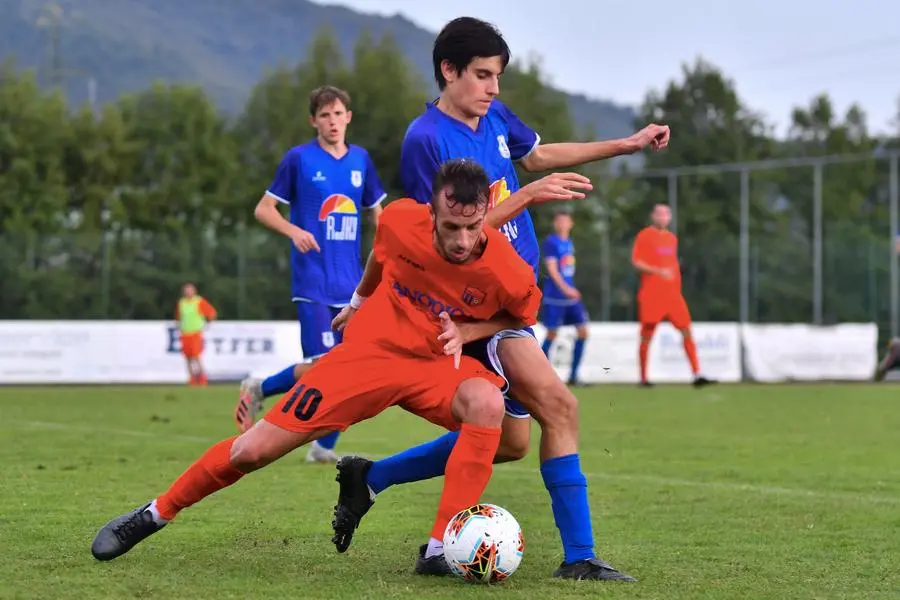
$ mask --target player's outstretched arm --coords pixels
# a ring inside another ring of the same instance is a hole
[[[593,189],[590,179],[577,173],[553,173],[523,187],[490,211],[486,218],[486,222],[490,227],[498,228],[517,216],[530,205],[547,202],[580,200],[585,198],[585,193]]]
[[[528,155],[521,160],[520,164],[529,172],[538,172],[575,166],[618,156],[632,154],[648,147],[656,151],[662,150],[668,145],[670,134],[669,126],[652,124],[626,138],[604,141],[555,143],[539,145]]]

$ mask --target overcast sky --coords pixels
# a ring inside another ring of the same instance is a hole
[[[554,84],[563,89],[629,104],[638,104],[649,88],[661,89],[680,73],[681,64],[700,55],[718,66],[736,82],[739,94],[752,108],[762,111],[783,129],[793,106],[806,103],[819,92],[828,92],[842,112],[855,101],[867,112],[870,129],[881,132],[897,131],[895,120],[900,92],[900,2],[889,0],[621,0],[424,0],[318,0],[322,3],[344,5],[366,12],[389,15],[399,12],[418,24],[434,31],[456,16],[469,15],[491,21],[501,28],[515,55],[524,57],[533,52],[541,56]]]

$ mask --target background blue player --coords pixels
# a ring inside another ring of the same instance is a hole
[[[376,226],[382,209],[380,204],[386,195],[369,154],[362,147],[346,144],[346,131],[352,117],[349,94],[329,85],[312,91],[309,102],[310,123],[317,133],[314,139],[287,152],[278,168],[273,182],[256,206],[255,216],[263,225],[291,239],[292,281],[292,299],[297,309],[304,362],[291,366],[263,380],[249,378],[242,382],[235,418],[240,432],[250,428],[265,398],[288,392],[311,364],[341,341],[341,334],[332,330],[331,321],[350,300],[362,273],[360,212],[368,209],[371,223]],[[339,434],[335,433],[312,443],[306,459],[310,462],[333,462],[338,459],[333,449]],[[277,207],[280,202],[290,207],[290,220],[284,218]]]
[[[543,288],[543,297],[541,321],[548,331],[541,348],[548,357],[560,326],[575,326],[577,335],[572,354],[571,371],[568,381],[570,385],[579,385],[578,373],[588,333],[589,316],[581,300],[581,295],[574,283],[576,262],[574,245],[570,235],[575,222],[571,214],[567,209],[560,209],[554,216],[553,226],[554,232],[545,238],[542,249],[547,276]]]
[[[496,98],[500,91],[500,79],[510,60],[509,48],[499,31],[487,22],[464,16],[448,23],[437,36],[433,49],[434,77],[442,93],[408,128],[401,150],[401,174],[406,195],[424,203],[430,200],[433,180],[443,162],[453,159],[473,159],[485,169],[491,179],[491,207],[485,223],[501,230],[538,275],[540,247],[527,206],[539,202],[580,199],[591,189],[589,179],[573,173],[554,173],[519,189],[516,162],[530,172],[550,171],[649,148],[660,150],[669,143],[669,127],[652,124],[626,139],[594,142],[541,144],[539,135]],[[551,499],[554,518],[562,540],[565,557],[553,576],[568,579],[634,580],[596,556],[586,478],[581,469],[578,448],[578,402],[544,355],[531,330],[511,321],[508,329],[487,340],[480,324],[456,323],[467,344],[464,352],[490,366],[508,381],[510,394],[495,463],[523,458],[529,450],[531,415],[541,424],[540,473]],[[359,522],[373,504],[373,496],[394,485],[443,475],[458,434],[449,434],[375,463],[359,457],[344,457],[338,464],[340,491],[333,524],[337,550],[346,551]],[[448,574],[441,540],[433,538],[421,548],[415,570],[421,574]]]

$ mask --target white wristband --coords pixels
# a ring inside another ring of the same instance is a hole
[[[351,308],[358,310],[362,305],[367,298],[359,295],[355,290],[349,304]]]

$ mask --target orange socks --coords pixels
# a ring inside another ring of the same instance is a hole
[[[692,372],[696,377],[699,373],[699,361],[698,361],[696,345],[692,337],[688,336],[684,336],[683,343],[684,348],[691,366]]]
[[[640,334],[640,342],[639,357],[641,382],[647,382],[647,369],[650,345],[655,329],[655,325],[650,325],[642,324]]]
[[[236,438],[232,437],[214,445],[179,477],[166,492],[156,499],[156,507],[162,519],[171,520],[183,509],[196,503],[208,496],[238,481],[244,474],[232,466],[230,462],[231,447]]]
[[[442,540],[445,529],[450,520],[456,513],[478,503],[490,479],[493,469],[493,461],[500,443],[501,428],[485,427],[463,424],[460,430],[460,434],[450,454],[446,465],[444,483],[436,520],[431,535],[435,540]]]

